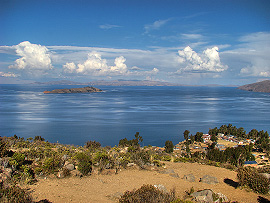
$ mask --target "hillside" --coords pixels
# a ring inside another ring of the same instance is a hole
[[[270,80],[266,80],[259,82],[245,85],[238,87],[238,89],[249,91],[258,92],[265,92],[270,93]]]

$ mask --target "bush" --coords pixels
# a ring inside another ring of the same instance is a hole
[[[269,186],[270,184],[269,180],[265,177],[259,174],[256,170],[256,169],[249,167],[245,167],[243,168],[239,168],[237,171],[237,177],[241,186],[247,186],[256,192],[263,194],[267,194],[269,190]]]
[[[54,157],[46,158],[43,164],[43,171],[48,174],[56,172],[61,166],[61,161],[60,157],[56,156],[52,156]]]
[[[25,189],[21,189],[20,187],[14,185],[12,186],[4,186],[3,182],[1,182],[0,185],[0,196],[1,202],[6,203],[14,203],[19,202],[28,203],[32,202],[32,198],[30,194]]]
[[[92,169],[92,164],[91,157],[87,155],[86,154],[81,152],[76,155],[76,158],[78,162],[78,170],[84,175],[89,175],[87,174],[91,173]]]
[[[101,147],[101,144],[99,142],[95,141],[90,141],[86,142],[86,148],[87,148],[94,151],[95,150]]]
[[[5,140],[1,137],[0,138],[0,158],[5,156],[6,155],[8,151],[7,150],[7,144]]]
[[[175,191],[171,191],[170,193],[164,192],[156,188],[155,186],[151,185],[143,185],[142,187],[136,190],[130,191],[126,191],[121,197],[119,200],[120,203],[143,203],[147,202],[152,203],[167,203],[171,202],[175,200]]]
[[[98,164],[99,168],[100,172],[101,171],[105,168],[112,168],[114,165],[114,163],[106,152],[102,152],[100,151],[96,153],[93,159],[93,162],[97,164]]]

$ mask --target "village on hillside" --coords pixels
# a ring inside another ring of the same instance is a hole
[[[218,133],[217,138],[217,140],[214,147],[221,151],[225,151],[227,148],[231,147],[236,148],[240,146],[243,146],[251,144],[255,144],[256,140],[252,139],[239,140],[236,136],[230,135],[225,135],[222,133]],[[270,162],[266,152],[260,151],[253,149],[252,154],[255,158],[255,160],[253,161],[246,161],[244,162],[244,166],[250,166],[258,168],[259,167],[270,165]],[[193,154],[197,152],[206,154],[207,152],[208,147],[213,143],[211,140],[211,135],[207,134],[203,134],[202,138],[203,142],[195,142],[189,145],[189,149],[191,154]],[[174,153],[180,155],[186,152],[186,143],[185,145],[186,140],[185,140],[181,142],[180,142],[174,146]],[[153,148],[157,151],[161,152],[165,150],[165,147],[158,147],[154,146]]]

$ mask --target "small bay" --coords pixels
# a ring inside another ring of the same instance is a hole
[[[108,145],[112,146],[117,145],[119,140],[123,138],[133,139],[137,131],[144,139],[142,145],[150,145],[163,146],[166,140],[171,140],[175,144],[183,139],[183,132],[187,129],[193,134],[199,131],[207,133],[210,128],[219,127],[224,124],[231,124],[237,127],[242,127],[248,132],[253,128],[270,132],[270,94],[243,91],[233,87],[172,87],[168,86],[146,87],[97,86],[104,92],[94,93],[52,94],[44,94],[43,91],[64,88],[84,87],[82,86],[73,86],[17,85],[0,85],[0,136],[11,136],[16,135],[24,138],[40,136],[51,142],[58,142],[66,144],[83,145],[86,141],[93,140],[99,141],[104,146]]]

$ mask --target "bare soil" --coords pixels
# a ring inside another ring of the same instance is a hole
[[[176,163],[166,162],[167,169],[173,169],[179,176],[179,178],[173,177],[168,174],[162,174],[157,171],[142,170],[134,169],[124,169],[117,174],[105,175],[93,175],[85,177],[72,176],[68,178],[58,179],[60,178],[50,177],[46,179],[40,179],[35,185],[31,185],[30,188],[35,201],[46,199],[54,203],[71,202],[117,202],[117,199],[113,199],[112,196],[117,195],[126,191],[140,188],[144,184],[162,184],[169,190],[175,188],[177,196],[181,198],[185,195],[185,191],[190,190],[191,187],[194,187],[195,191],[205,189],[211,189],[215,192],[219,192],[227,196],[232,201],[236,201],[246,203],[251,203],[258,202],[259,194],[242,189],[236,188],[224,182],[224,179],[228,179],[233,183],[237,182],[237,173],[226,169],[195,163]],[[219,180],[219,184],[212,185],[200,182],[199,179],[205,175],[215,176]],[[195,182],[189,182],[183,179],[183,176],[191,173],[195,176],[196,180]],[[269,196],[262,196],[265,198],[269,199]]]

